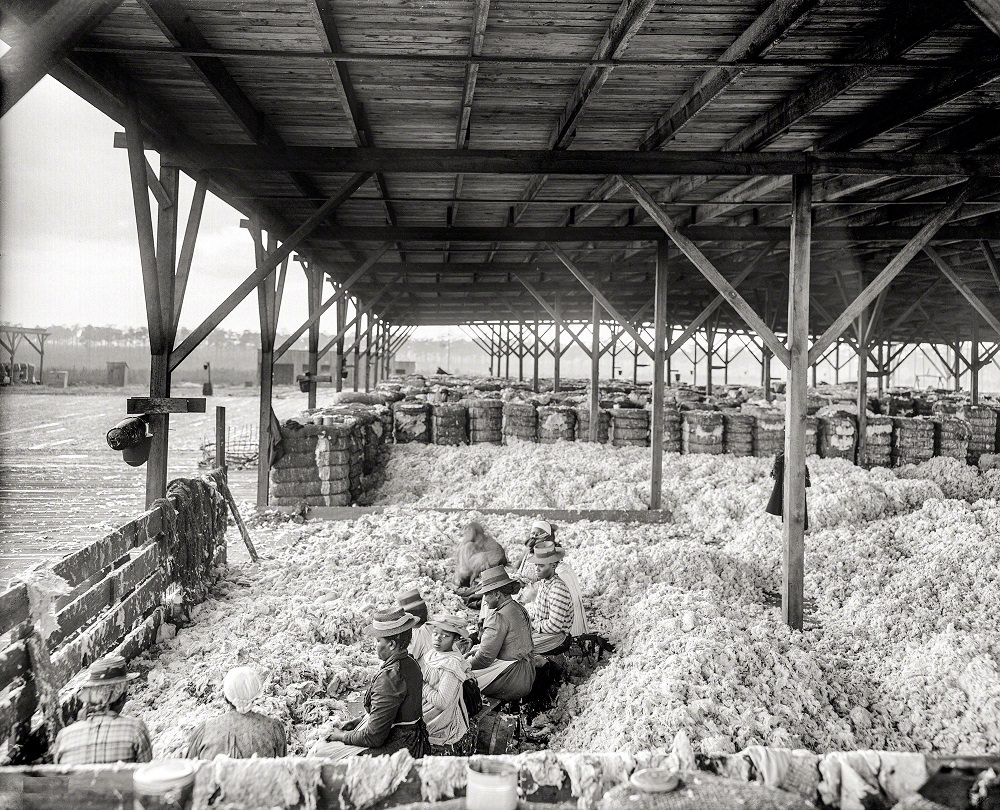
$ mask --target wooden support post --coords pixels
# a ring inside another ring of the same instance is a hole
[[[634,386],[638,386],[638,362],[639,350],[637,345],[633,345],[632,353],[633,365],[633,370],[632,381]],[[655,346],[654,348],[654,355],[655,353]]]
[[[596,444],[599,440],[600,428],[600,401],[599,378],[600,350],[600,327],[601,311],[599,303],[595,296],[593,300],[591,326],[592,324],[592,336],[590,357],[591,363],[590,400],[589,404],[590,416],[590,441]]]
[[[373,320],[370,314],[366,316],[365,351],[365,393],[370,391],[372,355],[372,342]]]
[[[562,354],[561,339],[561,326],[560,322],[561,314],[559,297],[557,296],[554,304],[557,317],[554,323],[554,352],[553,356],[554,368],[553,393],[560,393],[561,383],[561,358]]]
[[[508,321],[506,324],[506,336],[504,340],[505,374],[504,373],[505,378],[509,380],[510,376],[510,358],[511,354],[510,331],[510,325]],[[501,333],[504,328],[504,324],[501,324]]]
[[[877,364],[878,368],[877,383],[877,395],[880,400],[884,397],[884,346],[883,341],[879,340],[877,346]]]
[[[857,398],[857,421],[858,431],[857,454],[857,463],[862,464],[866,455],[867,443],[868,356],[867,346],[858,343]],[[868,312],[866,308],[859,313],[856,324],[858,335],[865,335],[868,322]],[[859,282],[862,288],[864,284],[863,277]]]
[[[980,354],[979,318],[977,313],[973,312],[971,325],[972,331],[970,381],[971,404],[978,405],[980,397],[979,388],[979,376],[981,367]]]
[[[344,342],[342,337],[336,342],[335,355],[331,362],[331,368],[333,372],[335,387],[335,392],[341,392],[343,388],[343,372],[344,362],[343,358]],[[336,309],[336,334],[340,333],[347,324],[347,302],[346,297],[337,300]]]
[[[834,377],[835,386],[840,384],[840,372],[841,368],[840,357],[840,349],[841,343],[839,339],[835,345]]]
[[[273,394],[273,357],[276,328],[276,312],[275,267],[270,274],[261,280],[257,288],[258,306],[261,336],[261,352],[259,368],[260,390],[258,429],[258,453],[256,503],[258,509],[265,509],[269,502],[269,484],[271,437],[271,414]],[[251,234],[254,240],[257,266],[263,264],[265,252],[259,223],[251,223]],[[276,246],[276,238],[268,234],[269,252],[273,252]]]
[[[706,360],[706,396],[713,396],[713,375],[714,349],[715,331],[714,327],[710,326],[706,328],[706,350],[705,354]]]
[[[728,386],[729,382],[730,349],[730,335],[727,330],[724,334],[723,349],[724,353],[723,366],[723,382],[724,386]]]
[[[310,378],[307,396],[307,407],[314,410],[317,405],[317,397],[318,353],[320,333],[320,320],[317,316],[315,321],[310,324],[308,332],[308,364],[307,371]],[[307,281],[308,310],[311,319],[319,312],[321,301],[323,272],[317,265],[310,263],[305,269]]]
[[[360,346],[362,333],[361,328],[361,320],[360,316],[356,315],[355,320],[355,330],[353,350],[352,388],[355,393],[359,390],[360,366]],[[360,312],[360,301],[355,298],[355,313]]]
[[[665,367],[666,384],[668,388],[673,386],[673,379],[672,360],[674,344],[673,329],[673,325],[668,323],[667,326],[667,343],[668,351],[666,352]]]
[[[215,413],[216,417],[215,424],[215,466],[225,471],[227,470],[226,453],[226,408],[223,406],[216,406]]]
[[[524,382],[524,359],[525,353],[524,349],[523,326],[523,322],[518,321],[518,334],[517,338],[518,342],[518,348],[517,352],[518,362],[518,378],[519,382]]]
[[[812,178],[807,175],[793,176],[788,309],[788,342],[789,358],[786,409],[784,484],[782,607],[784,621],[793,629],[801,629],[803,624],[804,541],[806,509],[805,465],[806,453],[805,440],[808,397],[809,314]]]
[[[954,387],[955,392],[961,391],[962,356],[961,349],[961,342],[956,339],[953,345],[954,361],[953,369]]]
[[[653,361],[651,432],[650,438],[651,454],[651,494],[649,506],[651,510],[662,509],[662,479],[665,389],[664,380],[666,326],[666,312],[668,300],[668,242],[661,239],[657,243],[655,282]]]
[[[611,352],[611,375],[612,381],[615,377],[618,348],[618,344],[621,332],[613,326],[610,350]]]
[[[176,254],[177,249],[179,169],[162,164],[160,183],[173,202],[169,207],[158,206],[155,258],[160,322],[162,330],[162,343],[151,354],[149,397],[169,397],[171,381],[171,352],[176,334],[173,324]],[[146,506],[150,505],[156,499],[165,497],[168,475],[169,435],[169,413],[150,415],[149,424],[153,434],[146,472]]]
[[[539,329],[538,320],[535,319],[532,327],[533,349],[533,374],[532,389],[534,393],[539,393],[539,361],[540,357],[539,338]]]
[[[762,384],[764,388],[764,397],[767,402],[772,402],[774,397],[772,389],[772,372],[771,367],[772,355],[767,345],[762,340]]]

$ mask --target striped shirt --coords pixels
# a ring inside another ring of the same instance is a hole
[[[535,631],[541,633],[560,633],[569,634],[572,627],[574,615],[573,601],[569,589],[564,581],[557,575],[547,580],[539,580],[537,588],[537,592],[534,602],[529,605]]]
[[[147,728],[141,719],[121,715],[111,712],[94,712],[83,719],[66,727],[58,733],[53,753],[53,762],[63,765],[105,764],[119,762],[149,762],[152,758],[151,745]]]

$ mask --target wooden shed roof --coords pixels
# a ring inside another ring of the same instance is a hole
[[[800,160],[815,177],[811,331],[820,335],[855,295],[973,174],[970,197],[937,235],[932,249],[966,286],[964,296],[923,251],[910,262],[876,306],[883,339],[948,341],[971,336],[970,294],[1000,315],[1000,275],[988,241],[1000,239],[1000,110],[1000,40],[992,30],[988,0],[775,0],[771,2],[639,0],[123,0],[72,44],[51,73],[120,122],[129,99],[135,99],[149,143],[188,172],[208,171],[213,191],[284,238],[363,169],[372,175],[299,250],[340,282],[384,243],[392,246],[353,291],[363,299],[394,282],[375,310],[395,323],[446,324],[474,320],[549,317],[517,276],[560,305],[566,319],[589,318],[592,297],[545,244],[556,242],[628,317],[651,300],[658,229],[615,176],[634,174],[728,279],[755,262],[739,289],[765,320],[782,331],[786,312],[790,176]],[[717,293],[686,258],[673,251],[668,305],[673,323],[687,324]],[[50,0],[6,0],[3,37],[10,43],[56,4]],[[735,313],[723,306],[720,325],[742,326]],[[712,162],[736,151],[738,165]],[[1000,339],[985,323],[983,340]]]

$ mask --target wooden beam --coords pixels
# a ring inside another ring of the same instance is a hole
[[[39,19],[13,41],[12,46],[0,59],[0,79],[3,89],[0,99],[0,116],[5,114],[33,87],[105,18],[120,4],[122,0],[61,0],[49,8]]]
[[[803,624],[804,542],[806,511],[806,423],[808,400],[810,265],[810,247],[812,177],[796,175],[793,179],[792,210],[792,249],[789,259],[788,348],[790,357],[786,397],[785,447],[784,455],[782,605],[783,620],[793,629],[801,631]]]
[[[368,173],[360,173],[351,178],[334,196],[330,198],[287,238],[276,251],[265,256],[261,264],[194,330],[185,339],[174,351],[171,358],[171,369],[176,368],[222,321],[241,301],[287,257],[297,249],[301,243],[368,179]]]
[[[578,269],[570,257],[555,244],[549,243],[548,247],[562,263],[599,303],[604,310],[616,320],[625,331],[647,355],[652,356],[652,350],[645,341],[622,314],[618,311],[596,286]]]
[[[354,318],[349,323],[342,325],[338,324],[338,332],[326,345],[319,350],[318,355],[320,359],[326,355],[335,344],[342,340],[349,330],[359,318],[369,315],[378,302],[395,282],[395,278],[382,286],[380,290],[372,297],[364,307],[356,313]],[[391,301],[399,297],[399,293],[390,300]]]
[[[598,298],[594,297],[592,303],[591,331],[592,329],[590,357],[591,365],[589,407],[590,425],[590,441],[595,444],[599,442],[600,430],[600,384],[599,377],[600,355],[600,336],[601,308]]]
[[[126,401],[126,413],[131,415],[138,414],[155,414],[206,413],[206,401],[205,397],[187,398],[155,397],[129,397]]]
[[[388,250],[388,245],[382,245],[377,251],[369,256],[348,278],[340,287],[338,291],[319,306],[279,347],[275,352],[275,361],[286,353],[307,330],[320,320],[321,316],[333,305],[343,299],[351,289]]]
[[[940,279],[936,280],[927,288],[898,316],[885,328],[886,334],[893,334],[900,325],[907,321],[916,309],[932,292],[938,288],[940,284]]]
[[[589,355],[590,350],[582,341],[578,336],[573,334],[569,329],[561,320],[555,308],[548,303],[537,289],[536,289],[520,275],[515,274],[515,277],[536,300],[557,324],[563,326],[583,351]]]
[[[657,250],[655,274],[653,364],[651,427],[650,441],[651,453],[651,495],[649,505],[650,510],[662,509],[662,484],[665,386],[665,358],[666,326],[668,302],[668,261],[669,257],[667,240],[661,240],[657,244]]]
[[[234,144],[201,144],[196,168],[257,172],[375,173],[488,174],[555,174],[569,176],[623,174],[642,176],[704,175],[751,176],[801,174],[837,174],[915,176],[1000,177],[1000,155],[986,152],[964,153],[813,151],[807,152],[771,150],[759,152],[667,151],[642,152],[615,150],[589,150],[447,149],[291,146],[280,149]],[[191,165],[192,159],[164,144],[149,144],[180,167]]]
[[[941,272],[969,303],[990,328],[994,331],[996,335],[1000,336],[1000,320],[991,310],[971,289],[966,282],[962,279],[936,250],[929,246],[924,246],[924,252]]]
[[[176,272],[171,344],[179,327],[179,322],[193,259],[194,251],[201,220],[208,187],[207,179],[203,176],[198,176],[178,259]]]
[[[991,246],[986,239],[980,241],[980,247],[998,289],[1000,291],[1000,264]]]
[[[692,241],[682,234],[671,219],[653,199],[649,192],[632,177],[623,175],[622,182],[659,227],[665,232],[679,249],[727,300],[727,301],[768,346],[772,353],[787,367],[789,360],[788,350],[777,338],[774,333],[746,301],[714,266]]]
[[[823,334],[814,345],[810,352],[809,362],[814,362],[872,302],[896,277],[922,249],[926,247],[935,234],[961,207],[971,192],[971,183],[966,183],[953,197],[904,247],[889,263],[874,281],[869,284]]]
[[[589,103],[600,90],[612,73],[613,68],[587,66],[571,94],[548,139],[548,149],[566,150],[575,138],[577,125],[581,116]],[[593,55],[595,59],[618,58],[626,49],[641,27],[655,4],[655,0],[622,0],[608,28],[597,45]],[[517,223],[526,211],[530,202],[537,196],[547,179],[546,175],[538,174],[531,179],[522,194],[523,203],[514,207],[513,223]],[[799,3],[804,0],[792,0]]]
[[[693,319],[683,331],[677,340],[671,340],[667,348],[667,357],[672,356],[680,346],[686,343],[709,317],[726,301],[726,296],[719,294],[713,300],[700,314]],[[768,244],[757,253],[731,282],[734,289],[739,287],[750,275],[755,268],[770,252],[773,248],[773,244]]]
[[[995,34],[1000,36],[1000,3],[996,0],[965,0],[965,5]]]

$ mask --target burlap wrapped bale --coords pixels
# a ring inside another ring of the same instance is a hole
[[[665,405],[664,409],[663,436],[663,451],[670,452],[680,453],[682,449],[682,413],[678,408]]]
[[[320,495],[300,497],[279,496],[275,496],[270,499],[273,506],[296,506],[304,502],[308,506],[331,507],[342,507],[351,505],[351,499],[348,493],[331,495]]]
[[[779,411],[774,411],[761,409],[756,415],[754,421],[754,430],[753,434],[754,446],[753,452],[756,457],[764,458],[771,457],[784,450],[785,438],[785,415]]]
[[[907,464],[918,464],[926,461],[934,456],[935,444],[935,424],[933,420],[927,417],[894,417],[893,422],[894,427],[893,438],[892,461],[894,466],[901,466]]]
[[[430,419],[430,407],[428,403],[406,400],[393,403],[392,408],[395,441],[397,444],[410,443],[429,443],[431,438]]]
[[[575,409],[576,411],[576,441],[583,442],[591,442],[590,429],[590,410],[586,407],[579,407]],[[611,419],[611,415],[609,411],[605,409],[599,409],[599,421],[598,442],[603,444],[609,441]]]
[[[467,426],[468,414],[467,408],[463,405],[455,403],[453,404],[433,404],[431,409],[432,427],[432,440],[434,444],[454,446],[468,444],[468,430]]]
[[[958,415],[969,423],[971,430],[967,457],[969,464],[977,464],[980,456],[987,453],[992,453],[996,451],[997,415],[993,409],[982,405],[964,405],[958,410]]]
[[[644,409],[634,408],[616,408],[610,410],[611,422],[611,441],[614,446],[648,446],[649,440],[649,422],[650,412]]]
[[[507,444],[521,442],[537,442],[537,415],[535,403],[529,402],[516,402],[512,401],[504,403],[502,429],[504,440]]]
[[[319,471],[314,462],[313,465],[308,467],[276,468],[272,469],[270,473],[272,484],[289,484],[318,482],[320,480]]]
[[[503,402],[498,399],[477,399],[464,400],[468,410],[469,424],[469,441],[474,444],[480,443],[501,444],[503,437]]]
[[[702,454],[721,454],[725,452],[724,435],[724,418],[722,413],[718,411],[702,410],[690,410],[684,412],[682,416],[682,449],[683,453]]]
[[[334,481],[321,481],[286,483],[276,483],[272,485],[271,492],[275,497],[286,498],[302,498],[311,496],[344,494],[349,491],[348,483],[345,479]]]
[[[888,415],[893,416],[904,416],[911,417],[915,414],[916,404],[912,397],[906,396],[893,395],[888,398],[887,406]]]
[[[935,447],[934,452],[936,456],[954,458],[966,462],[970,454],[969,448],[972,431],[970,423],[964,419],[957,416],[944,416],[936,419]]]
[[[735,456],[747,457],[753,455],[754,416],[734,411],[728,411],[723,414],[724,422],[724,431],[723,435],[724,451]]]
[[[844,458],[855,464],[857,439],[857,424],[855,418],[847,414],[841,413],[819,417],[819,438],[818,447],[820,456],[824,458]]]
[[[576,415],[572,407],[564,406],[550,405],[537,408],[538,428],[538,442],[545,444],[551,444],[561,440],[566,441],[575,441]]]
[[[867,468],[878,467],[888,467],[892,465],[893,430],[893,418],[885,415],[868,414],[866,418],[866,447],[863,456],[859,459],[859,463]]]

